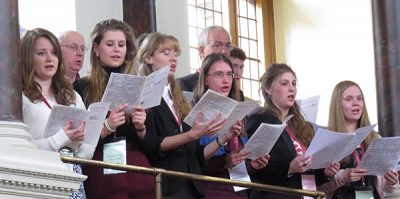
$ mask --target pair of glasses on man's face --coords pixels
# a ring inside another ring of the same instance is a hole
[[[222,79],[226,76],[229,79],[233,79],[234,77],[234,76],[233,72],[227,72],[225,73],[221,71],[218,71],[211,74],[206,75],[208,76],[211,76],[217,79]]]

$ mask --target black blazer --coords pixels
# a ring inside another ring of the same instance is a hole
[[[180,78],[177,78],[176,81],[182,90],[185,91],[193,92],[195,87],[196,87],[199,77],[199,73],[197,71],[196,73],[190,74]]]
[[[273,147],[269,154],[270,158],[268,165],[264,169],[257,170],[250,174],[252,181],[258,183],[281,186],[291,188],[302,189],[301,178],[301,174],[295,174],[288,178],[288,172],[290,163],[297,155],[292,141],[285,129]],[[261,123],[277,124],[281,124],[281,121],[273,115],[271,111],[266,111],[263,109],[250,116],[247,122],[246,129],[250,137],[254,133]],[[253,190],[250,195],[250,199],[272,198],[277,199],[300,199],[300,196],[295,196],[262,191],[257,190]],[[311,170],[316,177],[316,183],[320,185],[320,181],[324,180],[323,170]]]
[[[204,164],[204,148],[200,146],[199,141],[197,140],[191,142],[168,151],[160,151],[160,145],[164,138],[182,133],[173,114],[164,100],[162,98],[160,106],[154,107],[147,110],[146,125],[146,131],[147,133],[143,141],[143,145],[152,166],[169,170],[192,173],[197,174],[201,174],[201,168]],[[183,186],[189,184],[199,195],[203,195],[202,183],[198,181],[188,181],[180,178],[166,177],[164,175],[162,190],[164,196],[171,196],[182,190]],[[183,132],[189,131],[190,127],[183,123]]]

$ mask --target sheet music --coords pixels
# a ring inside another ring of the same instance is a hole
[[[272,124],[262,123],[257,129],[247,142],[242,150],[245,150],[251,153],[249,154],[250,155],[246,158],[254,160],[269,153],[272,148],[285,128],[287,124]]]
[[[88,117],[86,121],[86,126],[85,131],[86,133],[83,142],[95,146],[97,145],[100,135],[103,124],[109,109],[110,103],[102,102],[96,102],[98,103],[93,103],[89,106],[88,111],[89,116]]]
[[[231,180],[237,180],[242,181],[251,182],[251,180],[248,174],[247,169],[245,163],[245,161],[243,161],[231,169],[228,169],[228,170],[230,177]],[[241,191],[247,189],[249,189],[245,187],[233,186],[235,192]]]
[[[371,132],[375,125],[369,125],[371,126],[363,127],[358,129],[353,133],[343,133],[331,131],[323,128],[319,128],[310,145],[306,153],[306,155],[312,156],[312,162],[309,168],[314,169],[324,168],[328,167],[332,163],[337,162],[353,152],[368,135]]]
[[[45,136],[49,137],[57,133],[61,129],[70,121],[72,122],[72,128],[76,128],[83,122],[85,122],[85,137],[83,142],[96,146],[100,135],[102,123],[103,123],[109,108],[110,104],[108,103],[103,103],[99,102],[92,105],[90,107],[93,112],[78,108],[60,105],[53,106],[46,126],[45,132]],[[76,150],[79,145],[80,144],[74,143],[66,145]]]
[[[110,102],[111,104],[110,109],[114,109],[118,105],[126,103],[129,104],[129,108],[139,104],[140,96],[146,80],[146,77],[130,75],[128,74],[115,73],[111,73],[109,80],[101,101],[104,102]]]
[[[333,163],[341,149],[345,148],[345,147],[350,141],[354,135],[351,133],[339,133],[332,131],[326,130],[328,129],[319,128],[316,133],[310,145],[307,150],[306,155],[312,156],[312,161],[310,166],[309,164],[309,168],[314,169],[324,168],[328,167],[332,163]]]
[[[222,128],[219,133],[228,133],[233,124],[240,120],[242,120],[246,115],[252,111],[257,107],[255,103],[251,102],[239,102],[209,89],[197,103],[188,115],[185,117],[184,122],[191,126],[193,125],[198,114],[202,112],[204,116],[203,122],[207,122],[219,112],[223,118],[227,119],[225,124]]]
[[[306,121],[309,121],[315,123],[317,118],[318,109],[320,98],[320,96],[318,95],[316,96],[315,96],[307,98],[300,100],[296,100],[298,104],[299,105],[303,115],[305,117]]]
[[[254,110],[257,106],[257,104],[253,102],[238,102],[238,103],[235,108],[230,114],[226,121],[225,125],[223,127],[220,131],[221,133],[225,133],[229,132],[232,126],[238,121],[242,120],[246,115]]]
[[[374,125],[366,126],[367,127],[362,127],[356,130],[354,134],[355,134],[353,138],[352,139],[341,152],[335,160],[335,162],[339,162],[340,161],[344,158],[351,154],[362,142],[370,133],[376,125],[375,123]]]
[[[152,73],[146,77],[142,76],[138,76],[127,74],[115,73],[111,73],[111,75],[101,101],[104,102],[111,102],[110,110],[117,106],[121,104],[127,103],[129,105],[125,112],[129,112],[133,107],[137,105],[142,104],[145,109],[160,105],[163,89],[167,85],[168,79],[167,79],[170,67],[166,66]]]
[[[160,69],[156,71],[155,71],[148,76],[143,88],[142,91],[140,99],[140,104],[142,104],[145,109],[160,105],[161,100],[164,89],[168,82],[168,75],[170,70],[170,66],[165,66]]]
[[[228,97],[226,97],[216,92],[209,89],[197,103],[193,108],[189,114],[185,117],[184,122],[191,126],[192,126],[196,119],[198,114],[202,112],[204,117],[203,123],[204,122],[210,121],[212,117],[213,117],[219,112],[223,118],[227,118],[232,111],[236,106],[238,102]]]
[[[383,175],[387,171],[396,169],[398,163],[400,158],[400,137],[383,137],[385,138],[376,139],[372,141],[367,150],[364,154],[361,160],[359,167],[364,168],[368,170],[368,175],[378,175],[376,176]]]

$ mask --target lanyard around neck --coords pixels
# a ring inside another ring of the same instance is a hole
[[[42,95],[42,100],[49,109],[52,109],[52,107],[46,98]],[[56,99],[56,103],[59,104],[57,101]]]

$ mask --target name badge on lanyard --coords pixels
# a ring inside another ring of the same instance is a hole
[[[363,191],[355,191],[356,199],[374,199],[373,195],[371,190],[367,190]]]
[[[119,164],[127,164],[126,151],[126,141],[125,137],[118,137],[120,138],[115,138],[110,142],[103,145],[103,161],[106,162],[114,163]],[[103,171],[105,175],[113,174],[126,173],[126,171],[116,170],[105,168],[104,167],[104,171]]]
[[[315,191],[316,191],[315,175],[311,175],[303,174],[301,175],[302,189],[306,190]],[[303,199],[313,199],[313,197],[305,196],[303,196]]]

